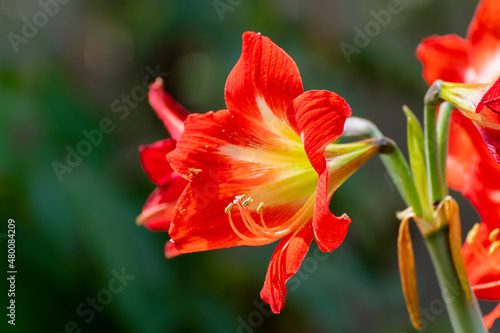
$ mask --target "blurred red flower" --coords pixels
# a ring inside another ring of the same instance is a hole
[[[490,300],[500,300],[500,247],[499,228],[493,228],[488,224],[483,222],[479,224],[476,224],[470,232],[462,249],[462,253],[467,266],[467,274],[473,290],[475,294],[479,299]],[[492,312],[484,317],[485,326],[489,329],[500,315],[500,303]]]
[[[494,83],[500,75],[500,21],[498,17],[500,10],[500,1],[494,0],[485,0],[480,2],[468,30],[468,38],[464,39],[456,35],[432,36],[423,40],[417,49],[417,56],[422,62],[424,66],[423,77],[430,84],[439,79],[450,82],[473,83]],[[480,127],[482,134],[472,121],[458,112],[454,112],[450,126],[449,153],[447,161],[447,181],[449,186],[461,192],[474,205],[488,229],[492,230],[500,226],[500,166],[492,156],[498,153],[491,143],[494,138]],[[483,266],[477,266],[474,258],[478,252],[470,250],[468,246],[464,245],[464,256],[468,274],[473,288],[478,298],[500,300],[500,295],[496,294],[486,297],[487,292],[479,292],[475,283],[480,280],[479,275],[489,279],[490,274],[485,264],[492,261],[483,261]],[[496,311],[490,316],[485,316],[485,324],[490,326],[500,313]],[[498,267],[492,266],[488,268],[493,272]],[[484,101],[491,104],[487,97]],[[485,141],[491,145],[486,145]]]

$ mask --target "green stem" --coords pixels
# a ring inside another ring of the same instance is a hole
[[[449,246],[448,226],[447,226],[426,236],[425,241],[435,269],[442,294],[449,316],[451,323],[455,333],[476,333],[487,332],[483,324],[482,315],[477,300],[472,292],[472,304],[469,303],[460,283],[454,266],[452,257]]]
[[[425,144],[426,166],[428,174],[428,186],[430,193],[429,192],[432,204],[440,202],[445,197],[442,193],[442,180],[440,175],[439,160],[439,156],[437,150],[436,120],[437,111],[437,107],[435,104],[426,102],[424,110],[424,126]]]
[[[442,184],[441,192],[443,196],[448,195],[448,190],[446,182],[446,162],[448,146],[448,141],[449,127],[452,114],[454,108],[449,102],[445,102],[440,105],[440,110],[437,122],[437,133],[439,154],[440,164],[440,175],[442,180]]]
[[[396,143],[389,139],[385,138],[376,125],[367,119],[355,117],[347,118],[342,137],[366,137],[389,140],[387,143],[390,148],[386,149],[379,155],[385,167],[397,189],[407,206],[412,206],[416,215],[421,216],[422,208],[416,187],[408,164]]]

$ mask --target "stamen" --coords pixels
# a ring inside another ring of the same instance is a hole
[[[240,201],[245,198],[245,194],[243,194],[239,196],[235,196],[235,200],[232,202],[235,203],[239,200]]]
[[[466,242],[469,244],[473,244],[477,236],[479,228],[479,223],[476,223],[471,229],[468,233],[466,238]]]
[[[258,214],[262,214],[263,209],[264,205],[264,204],[265,203],[261,202],[256,210],[256,211]]]
[[[225,213],[228,214],[229,214],[233,207],[233,203],[229,203],[229,204],[225,209]]]
[[[489,249],[489,254],[492,255],[499,247],[500,249],[500,241],[496,241],[492,243]]]
[[[301,229],[302,225],[309,220],[309,213],[312,217],[312,211],[314,204],[314,195],[290,218],[279,225],[270,227],[265,223],[263,211],[264,205],[262,201],[255,211],[251,212],[248,207],[254,202],[250,197],[244,201],[240,200],[245,196],[236,196],[234,201],[226,207],[225,211],[228,215],[230,225],[233,230],[241,239],[254,243],[266,243],[280,238],[297,230]],[[241,219],[233,220],[231,211],[234,206],[238,208]],[[255,213],[259,215],[260,219],[260,224],[253,217]],[[241,228],[245,228],[247,232],[242,232]],[[238,231],[236,223],[238,224]]]
[[[488,238],[490,242],[494,242],[497,238],[498,234],[499,234],[500,230],[499,228],[497,228],[490,232],[490,233]]]
[[[253,203],[253,199],[249,197],[249,198],[244,201],[243,202],[242,204],[244,208],[245,208],[251,204]]]

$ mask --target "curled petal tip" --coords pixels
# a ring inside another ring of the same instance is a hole
[[[184,128],[184,122],[189,114],[187,110],[181,105],[168,93],[164,90],[164,83],[162,78],[157,78],[150,86],[148,94],[149,102],[153,109],[161,120],[173,139],[178,140]]]
[[[163,78],[159,77],[157,77],[154,82],[150,84],[150,87],[154,87],[153,86],[160,88],[163,88],[164,83]]]
[[[137,216],[135,222],[137,226],[142,226],[144,222],[144,218],[143,214],[141,214]]]
[[[172,240],[169,240],[165,245],[165,257],[168,259],[170,259],[177,256],[181,254],[181,253],[175,246]]]

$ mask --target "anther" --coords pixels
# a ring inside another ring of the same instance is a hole
[[[489,254],[492,255],[499,247],[500,249],[500,241],[496,241],[492,243],[489,249]]]
[[[477,222],[471,229],[468,233],[466,238],[466,242],[469,244],[473,244],[475,240],[478,233],[479,228],[479,224]]]
[[[499,228],[497,228],[490,232],[490,233],[488,238],[490,242],[494,242],[497,238],[498,234],[499,234],[500,230]]]
[[[225,213],[228,214],[229,214],[233,207],[233,203],[229,203],[229,204],[225,209]]]
[[[264,204],[265,203],[261,202],[256,210],[257,213],[260,214],[261,214],[263,210]]]
[[[249,198],[242,202],[242,206],[245,208],[251,204],[253,203],[253,199],[249,197]]]

